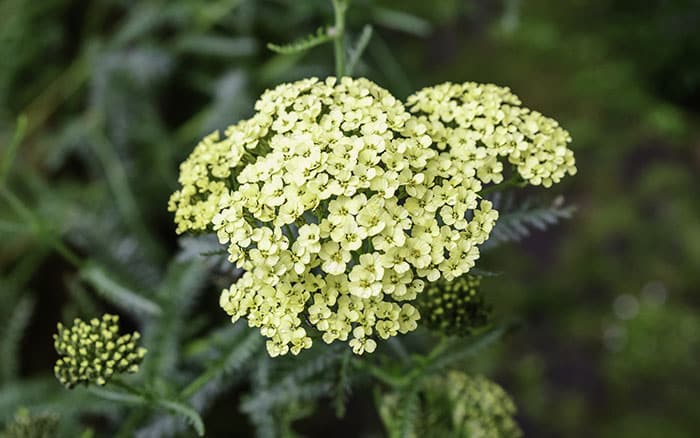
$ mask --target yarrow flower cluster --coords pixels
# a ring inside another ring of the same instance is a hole
[[[514,419],[517,409],[512,399],[501,386],[480,375],[473,376],[457,371],[450,371],[444,374],[427,378],[419,390],[416,409],[412,410],[409,420],[412,424],[412,430],[403,433],[399,436],[414,437],[496,438],[518,438],[522,436],[522,432]],[[379,408],[380,417],[390,431],[404,430],[400,422],[404,421],[406,397],[399,391],[394,390],[383,394]]]
[[[76,318],[72,327],[66,328],[59,322],[58,327],[58,333],[54,335],[54,341],[55,349],[61,357],[57,361],[54,368],[55,375],[63,385],[70,389],[79,384],[86,384],[95,383],[99,385],[104,385],[116,374],[137,372],[140,365],[147,351],[137,345],[141,335],[137,332],[120,336],[119,331],[118,316],[106,314],[100,319],[95,318],[87,322]]]
[[[556,122],[518,106],[517,98],[501,87],[470,84],[460,86],[444,85],[424,90],[409,98],[409,111],[391,93],[368,80],[346,78],[321,81],[314,78],[280,86],[264,93],[255,105],[256,115],[227,129],[222,137],[217,132],[205,138],[180,168],[181,189],[172,195],[168,208],[174,212],[178,231],[213,231],[228,248],[229,259],[246,273],[220,296],[220,305],[235,321],[243,316],[266,337],[269,355],[295,354],[311,346],[314,331],[327,343],[347,340],[355,353],[373,352],[376,338],[384,339],[414,330],[421,315],[412,303],[430,281],[455,279],[471,270],[479,256],[478,246],[488,238],[498,216],[491,203],[478,195],[485,183],[501,181],[503,166],[498,159],[506,155],[527,182],[548,185],[574,170],[572,153],[565,147],[570,137]]]
[[[39,414],[33,414],[26,408],[20,408],[16,413],[13,420],[6,425],[4,431],[0,432],[0,437],[7,438],[53,438],[58,436],[59,419],[58,415],[49,413]]]
[[[452,422],[454,430],[460,431],[453,436],[467,437],[498,438],[505,437],[513,438],[522,436],[522,432],[513,418],[516,413],[516,406],[511,398],[502,387],[482,376],[470,376],[460,372],[452,371],[447,376],[434,384],[433,389],[446,395],[452,406]]]
[[[450,282],[442,279],[427,285],[417,301],[417,306],[427,326],[432,329],[448,335],[465,336],[471,334],[473,330],[484,326],[488,323],[490,315],[490,308],[485,302],[480,289],[481,277],[468,274]]]

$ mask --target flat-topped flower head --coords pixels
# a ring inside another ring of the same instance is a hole
[[[311,335],[316,332],[325,342],[348,341],[356,354],[375,350],[376,338],[384,339],[416,329],[420,314],[412,303],[430,281],[456,278],[468,272],[479,257],[478,246],[486,241],[499,215],[490,202],[478,196],[485,182],[498,182],[496,176],[479,178],[486,172],[499,172],[500,151],[493,154],[497,162],[480,163],[489,153],[473,151],[454,142],[449,144],[436,132],[434,117],[425,116],[427,109],[411,114],[398,99],[370,80],[345,78],[320,80],[314,78],[281,85],[264,93],[255,105],[256,115],[227,129],[224,135],[214,134],[202,141],[181,167],[181,189],[172,195],[169,207],[174,212],[178,231],[215,232],[221,244],[228,246],[229,260],[246,271],[242,278],[221,293],[220,304],[234,321],[243,318],[269,338],[268,350],[271,355],[295,353],[312,345]],[[475,134],[466,134],[471,142],[483,149]]]
[[[105,385],[113,376],[124,373],[136,373],[146,353],[145,349],[137,346],[141,335],[137,332],[119,336],[118,316],[106,314],[100,319],[95,318],[87,322],[76,318],[70,328],[58,323],[58,333],[54,335],[54,345],[57,352],[60,356],[55,365],[54,370],[56,376],[63,385],[70,389],[79,384],[92,384]]]

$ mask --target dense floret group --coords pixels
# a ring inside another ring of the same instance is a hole
[[[220,305],[235,321],[243,317],[269,339],[267,349],[274,356],[311,347],[313,331],[327,343],[347,340],[355,353],[372,352],[376,347],[375,337],[384,339],[416,329],[420,314],[412,303],[430,281],[456,279],[471,270],[479,256],[478,246],[487,239],[499,215],[490,202],[478,196],[484,184],[502,180],[503,167],[498,158],[506,155],[527,182],[549,185],[573,170],[573,156],[566,147],[569,135],[552,120],[518,106],[517,98],[501,87],[472,85],[445,85],[422,91],[408,99],[410,112],[386,90],[366,79],[330,78],[324,81],[309,79],[280,86],[263,94],[255,105],[256,115],[229,128],[222,137],[217,132],[205,138],[181,166],[180,189],[169,200],[179,231],[213,231],[228,248],[229,260],[245,270],[244,276],[221,294]]]
[[[522,436],[522,432],[513,418],[516,413],[516,407],[512,399],[502,387],[482,376],[470,376],[459,372],[451,371],[445,379],[441,379],[433,388],[438,391],[443,390],[452,406],[452,418],[453,430],[458,431],[454,436],[476,438],[499,438],[504,437],[513,438]]]
[[[477,178],[484,183],[493,182],[498,183],[503,180],[503,165],[500,160],[503,156],[513,165],[521,177],[531,185],[550,187],[553,183],[557,183],[568,174],[574,175],[576,171],[574,155],[567,145],[571,140],[569,133],[554,120],[522,106],[520,100],[507,88],[494,85],[469,82],[462,84],[446,83],[438,86],[426,88],[406,99],[408,107],[426,127],[438,150],[448,150],[451,156],[469,163],[475,169]]]
[[[474,330],[487,325],[490,317],[490,307],[486,304],[480,286],[482,278],[468,274],[451,281],[442,279],[427,285],[417,302],[417,306],[427,326],[431,329],[447,335],[464,336],[471,334]]]
[[[54,368],[55,374],[61,383],[70,389],[79,384],[88,384],[93,383],[104,386],[114,375],[137,372],[147,350],[138,346],[139,332],[119,336],[118,316],[106,314],[100,319],[95,318],[87,322],[76,318],[72,327],[68,328],[58,323],[58,333],[54,335],[54,341],[55,349],[61,357],[57,361]]]

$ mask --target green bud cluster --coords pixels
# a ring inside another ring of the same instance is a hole
[[[453,371],[448,374],[444,388],[453,407],[452,412],[452,422],[460,432],[459,437],[483,438],[520,437],[522,433],[513,417],[516,412],[516,406],[511,398],[502,387],[482,376],[470,376],[460,372]]]
[[[55,364],[54,371],[59,381],[69,389],[79,384],[95,383],[99,385],[105,385],[110,378],[117,374],[137,372],[140,364],[147,351],[137,345],[141,335],[137,332],[119,336],[119,316],[106,314],[101,319],[93,318],[89,323],[76,318],[72,327],[68,328],[58,323],[58,333],[54,335],[54,346],[60,357]]]
[[[0,437],[5,438],[52,438],[57,436],[57,432],[59,421],[58,415],[52,414],[31,415],[26,408],[22,408],[17,411],[12,422],[8,424],[4,431],[0,433]]]
[[[485,326],[490,318],[490,307],[485,303],[480,290],[481,277],[469,275],[464,275],[451,281],[441,280],[428,284],[419,300],[419,310],[427,325],[431,329],[447,335],[462,336],[468,335],[476,328]]]

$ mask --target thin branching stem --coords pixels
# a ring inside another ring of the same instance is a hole
[[[389,386],[397,388],[404,386],[406,380],[394,375],[381,367],[375,365],[363,360],[355,358],[354,361],[355,367],[370,374],[373,377]]]
[[[348,0],[332,0],[335,18],[335,24],[333,29],[334,45],[336,69],[336,74],[339,78],[345,76],[345,52],[344,43],[345,21],[345,15],[348,5]]]
[[[27,127],[27,116],[21,115],[17,120],[17,127],[12,140],[4,153],[0,158],[0,186],[4,186],[10,172],[17,151],[25,135]]]
[[[57,237],[53,231],[48,228],[37,214],[25,205],[21,199],[14,195],[10,190],[3,186],[0,186],[0,197],[4,198],[9,205],[15,212],[19,216],[28,223],[35,233],[46,242],[68,262],[78,269],[82,268],[84,261],[74,252]]]

